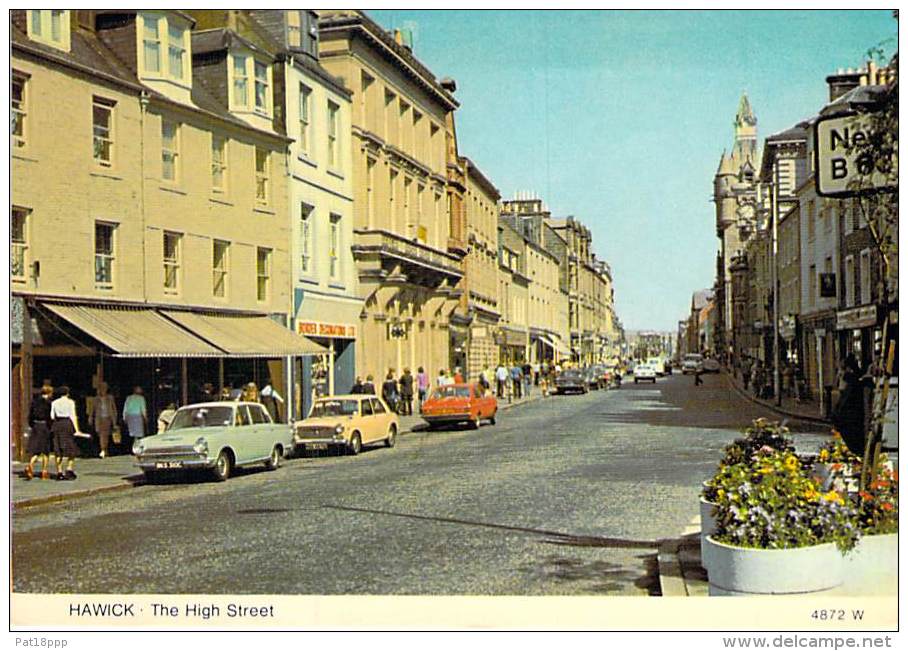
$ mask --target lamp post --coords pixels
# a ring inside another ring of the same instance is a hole
[[[773,166],[773,179],[771,185],[772,198],[771,203],[772,233],[772,263],[771,267],[772,273],[773,319],[773,355],[774,369],[773,380],[775,401],[776,405],[781,406],[780,377],[779,323],[779,281],[778,258],[778,213],[779,209],[778,164],[775,160]]]

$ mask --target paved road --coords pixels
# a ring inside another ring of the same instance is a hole
[[[459,594],[474,595],[607,594],[634,595],[659,594],[656,554],[661,539],[677,537],[697,513],[697,489],[713,468],[723,445],[762,410],[729,391],[724,376],[705,376],[705,386],[693,388],[693,378],[675,375],[652,385],[625,384],[620,390],[545,399],[501,415],[497,426],[468,431],[417,433],[402,438],[395,450],[373,449],[359,456],[292,460],[275,473],[248,471],[223,484],[200,483],[153,486],[26,510],[13,516],[13,582],[15,591],[99,593]],[[819,436],[806,434],[807,446],[819,444]]]

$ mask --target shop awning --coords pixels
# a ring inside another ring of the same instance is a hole
[[[213,357],[222,356],[223,352],[181,328],[152,309],[144,308],[126,308],[42,303],[42,306],[114,351],[115,357]]]
[[[506,326],[501,329],[504,335],[504,344],[511,347],[525,347],[527,340],[527,333],[528,332],[509,328]]]
[[[294,333],[265,316],[251,316],[215,314],[205,314],[165,310],[161,311],[166,317],[210,344],[222,350],[230,357],[277,357],[314,355],[328,353],[328,350],[305,337]]]

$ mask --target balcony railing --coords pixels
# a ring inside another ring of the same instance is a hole
[[[355,243],[352,248],[355,255],[359,257],[370,253],[393,259],[405,265],[418,266],[431,271],[435,271],[459,279],[463,275],[458,257],[451,254],[415,240],[411,240],[391,232],[382,230],[364,230],[354,230]]]

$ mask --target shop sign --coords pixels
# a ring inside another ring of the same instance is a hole
[[[339,338],[356,339],[356,331],[355,326],[351,325],[308,321],[297,321],[297,330],[298,334],[311,337],[332,338]]]
[[[857,329],[876,325],[877,321],[877,312],[876,305],[869,305],[842,311],[837,313],[836,326],[836,330]]]

